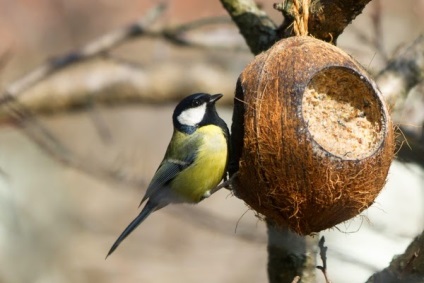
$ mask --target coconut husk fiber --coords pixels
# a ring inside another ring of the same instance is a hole
[[[394,137],[392,123],[383,99],[376,85],[359,63],[337,47],[307,36],[297,36],[279,41],[272,48],[256,57],[240,75],[236,91],[234,120],[243,121],[242,144],[232,144],[240,154],[238,178],[234,182],[235,193],[257,212],[281,226],[288,226],[291,230],[304,235],[330,228],[357,215],[372,204],[385,183],[387,175],[394,153]]]

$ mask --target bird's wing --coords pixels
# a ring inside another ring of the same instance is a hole
[[[164,159],[157,170],[140,204],[140,205],[146,200],[163,188],[170,182],[182,171],[191,165],[194,161],[197,154],[197,145],[195,139],[188,139],[182,144],[176,146],[180,147],[178,151],[173,150],[173,148],[169,147],[168,148]]]

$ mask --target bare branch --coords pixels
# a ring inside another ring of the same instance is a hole
[[[183,47],[197,48],[202,49],[209,49],[213,48],[215,50],[230,51],[234,52],[239,51],[248,51],[245,45],[212,44],[194,40],[191,39],[186,36],[186,33],[192,30],[201,28],[208,25],[225,24],[232,24],[233,22],[227,17],[212,17],[210,18],[205,18],[197,20],[187,23],[183,24],[173,27],[165,28],[158,30],[146,30],[145,35],[151,37],[156,38],[163,39],[175,45]]]
[[[231,94],[234,90],[234,76],[230,75],[224,68],[215,64],[210,64],[206,66],[200,62],[191,62],[184,64],[169,62],[141,66],[121,60],[106,58],[89,60],[83,64],[71,65],[65,71],[57,72],[47,79],[43,80],[20,95],[18,99],[19,103],[25,106],[27,110],[36,115],[47,115],[64,113],[77,110],[88,111],[90,107],[127,105],[137,103],[162,103],[166,101],[175,101],[182,98],[186,94],[201,90],[207,92],[217,91],[217,85],[221,93]],[[0,125],[11,121],[9,115],[6,102],[0,108]],[[232,103],[232,97],[226,94],[221,102],[228,104]]]
[[[312,8],[310,12],[309,31],[310,34],[315,37],[326,41],[336,43],[338,37],[351,22],[361,13],[364,8],[371,0],[320,0],[315,2],[315,6],[311,5]]]
[[[274,283],[292,282],[293,278],[300,277],[303,283],[310,283],[315,282],[316,250],[315,248],[318,241],[318,237],[305,236],[307,237],[298,235],[286,228],[277,227],[271,222],[267,220],[268,234],[268,272],[269,282]]]
[[[108,180],[117,183],[125,184],[129,186],[140,186],[144,184],[144,180],[138,179],[130,179],[122,175],[121,172],[105,167],[101,164],[97,164],[91,161],[84,160],[76,155],[67,148],[52,134],[50,130],[46,127],[34,116],[28,111],[22,105],[15,101],[10,101],[7,104],[9,111],[13,116],[13,120],[16,126],[20,128],[25,135],[33,141],[50,156],[59,162],[65,165],[86,173],[103,180]]]
[[[424,167],[424,148],[422,138],[423,128],[423,121],[411,116],[421,113],[422,109],[416,109],[419,111],[407,111],[405,103],[417,106],[421,103],[422,91],[419,89],[424,89],[423,81],[424,77],[424,35],[422,35],[410,44],[400,49],[389,62],[386,68],[377,75],[376,80],[391,110],[393,119],[396,122],[406,138],[408,143],[411,144],[412,150],[405,146],[400,148],[398,155],[402,161],[416,162]],[[421,129],[418,131],[412,131],[410,127]]]
[[[383,270],[372,275],[366,282],[369,283],[413,283],[424,282],[424,231],[420,236],[416,237],[413,242],[409,245],[404,253],[393,258],[393,259],[389,266]]]
[[[252,53],[257,54],[269,48],[279,39],[276,30],[277,26],[275,24],[268,16],[265,12],[259,9],[253,0],[221,0],[222,4],[238,27]]]
[[[379,73],[376,80],[392,111],[395,120],[399,118],[398,113],[402,108],[408,93],[415,86],[423,79],[424,63],[424,35],[422,35],[410,44],[399,50],[389,62],[386,68]]]
[[[331,283],[331,282],[328,277],[327,270],[327,253],[328,247],[325,246],[325,238],[326,237],[322,236],[318,244],[318,245],[320,252],[320,257],[322,262],[322,266],[316,266],[317,269],[321,270],[324,276],[326,283]]]
[[[252,0],[221,0],[221,2],[236,24],[251,50],[254,55],[266,50],[281,38],[285,38],[294,35],[293,24],[295,19],[294,14],[295,6],[292,1],[287,0],[280,5],[276,4],[277,9],[281,11],[284,17],[284,21],[280,27],[276,26],[265,12],[259,9]],[[316,38],[335,44],[338,37],[352,20],[361,13],[363,9],[371,0],[316,0],[311,2],[308,16],[309,20],[308,28],[309,34]]]
[[[110,50],[121,44],[130,38],[138,36],[145,32],[145,28],[158,18],[165,10],[165,4],[158,4],[137,22],[125,28],[107,34],[89,43],[79,50],[70,53],[62,57],[55,58],[44,64],[38,67],[20,79],[8,86],[0,99],[0,104],[17,97],[26,90],[55,72],[69,65],[86,60]]]
[[[70,70],[74,73],[59,73],[60,70],[74,66],[78,63],[87,61],[101,55],[107,55],[102,57],[103,61],[108,58],[113,58],[108,53],[125,42],[137,36],[153,37],[163,39],[175,45],[196,48],[211,48],[215,50],[236,51],[247,51],[246,47],[237,43],[228,45],[214,43],[210,44],[194,40],[186,36],[189,31],[209,25],[232,23],[228,17],[213,17],[182,24],[177,26],[153,30],[146,28],[163,13],[165,6],[160,4],[148,12],[145,17],[127,27],[106,34],[90,42],[79,50],[51,60],[41,65],[8,86],[0,98],[0,106],[13,99],[20,98],[20,102],[30,111],[34,113],[55,113],[68,110],[77,107],[92,105],[96,102],[104,102],[111,101],[124,103],[130,101],[158,101],[171,98],[178,99],[180,94],[188,91],[202,89],[199,85],[203,85],[199,76],[192,78],[190,82],[174,84],[173,91],[166,95],[150,90],[150,81],[158,82],[147,77],[158,76],[153,72],[152,76],[142,69],[122,64],[105,64],[95,69],[91,69],[90,75],[99,74],[98,85],[93,89],[87,88],[85,79],[76,79],[74,84],[65,83],[71,76],[86,77],[87,71],[82,68],[81,72],[77,72],[77,67]],[[98,132],[107,140],[110,136],[96,113],[91,116]],[[47,80],[53,84],[39,84],[54,75],[61,85],[57,88],[54,80]],[[3,108],[0,112],[0,122],[8,121],[8,113]],[[209,71],[220,75],[222,71],[210,66]],[[171,67],[167,74],[172,73],[175,68]],[[222,81],[222,75],[214,76]],[[146,78],[140,81],[140,76]],[[115,67],[115,71],[110,70]],[[187,87],[188,83],[192,87]]]

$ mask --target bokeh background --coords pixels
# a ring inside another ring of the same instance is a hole
[[[221,115],[231,124],[231,103],[235,82],[240,72],[253,56],[246,50],[222,50],[218,48],[194,48],[177,46],[162,39],[141,37],[131,40],[110,52],[109,56],[78,65],[76,71],[62,71],[52,78],[51,92],[62,93],[71,85],[80,84],[95,92],[106,78],[114,78],[124,83],[140,84],[149,96],[163,97],[163,103],[142,102],[97,104],[87,101],[88,106],[40,114],[26,123],[23,129],[7,123],[0,124],[0,282],[211,282],[267,282],[266,267],[267,260],[265,223],[228,191],[223,190],[196,206],[185,205],[169,207],[155,213],[105,261],[105,255],[116,238],[138,212],[137,207],[147,185],[162,158],[172,132],[171,117],[176,100],[168,98],[167,93],[178,91],[177,97],[182,97],[195,90],[225,94],[226,100],[218,106]],[[49,59],[72,51],[108,32],[125,26],[139,19],[160,1],[134,0],[113,1],[109,0],[84,1],[78,0],[0,0],[0,54],[7,54],[7,62],[0,71],[0,83],[3,88]],[[387,266],[394,255],[402,253],[408,244],[424,227],[424,170],[417,165],[394,162],[387,185],[373,206],[360,216],[324,233],[329,250],[328,272],[333,282],[363,282],[374,272]],[[374,0],[339,39],[339,45],[375,74],[399,47],[412,41],[424,31],[424,0],[383,0],[377,6]],[[173,26],[202,18],[228,16],[218,1],[168,0],[166,10],[153,27]],[[231,24],[221,24],[192,32],[193,39],[215,46],[220,45],[243,46],[244,41]],[[45,148],[44,129],[64,148],[52,153]],[[260,3],[277,23],[282,17],[272,9],[273,0]],[[372,20],[377,12],[381,17],[381,31],[374,31]],[[36,142],[32,133],[41,134],[44,140]],[[382,43],[378,49],[372,40]],[[70,164],[64,155],[73,157]],[[324,282],[318,272],[317,281]]]

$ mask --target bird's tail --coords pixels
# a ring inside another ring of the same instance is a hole
[[[135,229],[153,212],[159,208],[158,205],[154,204],[149,201],[144,207],[138,216],[128,225],[115,242],[112,246],[107,255],[106,258],[113,253],[123,240]]]

